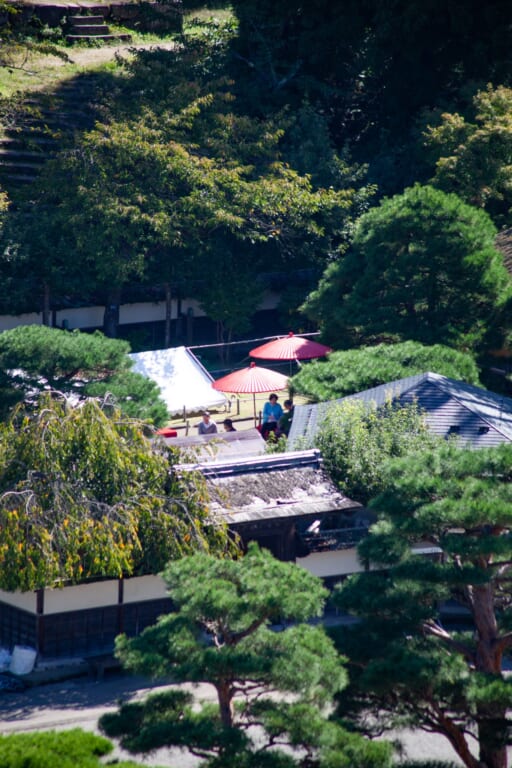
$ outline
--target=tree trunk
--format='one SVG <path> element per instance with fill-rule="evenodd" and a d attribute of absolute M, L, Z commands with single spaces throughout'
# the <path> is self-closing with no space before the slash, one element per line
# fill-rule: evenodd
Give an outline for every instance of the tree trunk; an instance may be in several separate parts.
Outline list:
<path fill-rule="evenodd" d="M 478 724 L 478 738 L 480 746 L 480 762 L 483 768 L 507 768 L 508 764 L 507 749 L 506 745 L 507 739 L 507 731 L 506 712 L 503 710 L 503 716 L 485 720 L 481 720 Z"/>
<path fill-rule="evenodd" d="M 118 334 L 120 302 L 121 294 L 120 289 L 115 289 L 109 293 L 105 307 L 103 325 L 103 330 L 105 335 L 110 338 L 117 338 Z"/>
<path fill-rule="evenodd" d="M 233 716 L 234 712 L 233 707 L 233 695 L 231 685 L 226 682 L 221 682 L 216 685 L 216 688 L 218 697 L 220 716 L 222 725 L 226 728 L 233 728 Z"/>
<path fill-rule="evenodd" d="M 493 677 L 502 677 L 502 650 L 498 642 L 499 634 L 495 613 L 494 594 L 494 584 L 485 584 L 481 586 L 473 586 L 471 594 L 471 602 L 475 624 L 477 631 L 477 647 L 475 657 L 475 667 L 477 671 Z M 497 703 L 486 705 L 485 700 L 477 707 L 478 739 L 480 751 L 480 764 L 486 768 L 508 768 L 507 747 L 506 709 Z"/>
<path fill-rule="evenodd" d="M 216 340 L 219 345 L 218 349 L 218 353 L 219 361 L 223 364 L 225 364 L 225 358 L 224 335 L 224 327 L 222 321 L 218 320 L 216 323 Z"/>
<path fill-rule="evenodd" d="M 481 761 L 471 754 L 466 737 L 460 728 L 448 718 L 441 719 L 442 732 L 448 739 L 456 753 L 458 754 L 464 764 L 468 768 L 483 768 Z"/>
<path fill-rule="evenodd" d="M 43 286 L 43 297 L 42 320 L 42 324 L 46 326 L 50 326 L 50 287 L 48 283 L 44 281 Z"/>
<path fill-rule="evenodd" d="M 165 291 L 165 320 L 164 343 L 164 348 L 170 347 L 171 343 L 171 328 L 172 306 L 172 292 L 170 283 L 166 282 L 164 285 Z"/>

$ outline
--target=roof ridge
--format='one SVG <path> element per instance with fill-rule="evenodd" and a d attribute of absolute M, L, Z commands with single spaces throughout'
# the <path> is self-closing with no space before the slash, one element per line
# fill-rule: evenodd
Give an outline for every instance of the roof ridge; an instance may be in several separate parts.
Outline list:
<path fill-rule="evenodd" d="M 285 453 L 261 455 L 242 458 L 228 459 L 217 461 L 211 461 L 206 464 L 196 463 L 181 464 L 176 467 L 180 471 L 200 471 L 205 477 L 212 476 L 229 476 L 237 474 L 244 474 L 271 469 L 273 470 L 297 468 L 311 466 L 318 468 L 322 465 L 321 452 L 317 448 L 300 451 L 290 451 Z"/>

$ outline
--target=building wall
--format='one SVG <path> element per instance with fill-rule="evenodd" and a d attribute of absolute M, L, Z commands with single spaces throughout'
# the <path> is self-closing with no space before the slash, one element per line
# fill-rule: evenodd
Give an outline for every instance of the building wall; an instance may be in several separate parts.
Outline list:
<path fill-rule="evenodd" d="M 37 602 L 36 591 L 24 592 L 19 591 L 11 592 L 0 590 L 0 604 L 12 606 L 31 613 L 35 614 L 37 610 L 36 606 Z"/>
<path fill-rule="evenodd" d="M 344 576 L 353 573 L 361 572 L 365 570 L 364 566 L 359 562 L 356 549 L 350 549 L 313 553 L 303 558 L 296 558 L 296 564 L 317 576 L 323 578 L 334 576 Z"/>
<path fill-rule="evenodd" d="M 101 328 L 103 324 L 104 306 L 91 306 L 90 307 L 70 308 L 55 312 L 54 326 L 61 328 L 78 329 Z M 165 301 L 122 304 L 120 308 L 120 325 L 150 322 L 163 322 L 165 318 Z M 0 315 L 0 331 L 9 330 L 21 325 L 42 324 L 42 314 L 34 312 L 18 315 Z M 196 317 L 206 317 L 198 302 L 193 299 L 182 299 L 180 306 L 182 315 L 186 315 L 190 312 Z M 279 298 L 277 294 L 267 291 L 258 309 L 263 310 L 275 309 L 278 303 Z M 174 321 L 178 315 L 178 302 L 174 299 L 171 303 L 171 317 Z"/>
<path fill-rule="evenodd" d="M 116 605 L 118 601 L 118 580 L 110 580 L 85 584 L 62 587 L 61 589 L 44 589 L 44 616 L 69 611 L 84 610 L 112 605 Z"/>
<path fill-rule="evenodd" d="M 154 623 L 160 615 L 171 610 L 171 603 L 163 579 L 159 576 L 145 576 L 122 580 L 115 579 L 34 592 L 7 592 L 0 590 L 0 645 L 10 649 L 16 644 L 27 645 L 36 649 L 40 657 L 51 658 L 84 656 L 112 651 L 116 635 L 125 632 L 131 636 L 137 635 L 146 627 Z"/>

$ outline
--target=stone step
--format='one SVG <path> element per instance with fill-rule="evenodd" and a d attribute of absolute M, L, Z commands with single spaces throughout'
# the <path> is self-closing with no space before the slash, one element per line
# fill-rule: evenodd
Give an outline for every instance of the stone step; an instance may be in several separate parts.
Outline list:
<path fill-rule="evenodd" d="M 86 35 L 66 35 L 66 41 L 70 43 L 89 40 L 94 41 L 98 40 L 109 41 L 125 41 L 130 42 L 132 38 L 130 34 L 111 34 L 94 36 Z"/>
<path fill-rule="evenodd" d="M 33 173 L 33 179 L 38 172 L 39 172 L 41 167 L 41 163 L 19 162 L 6 162 L 2 161 L 1 168 L 2 166 L 2 171 L 6 171 L 11 174 L 27 174 L 31 172 Z"/>
<path fill-rule="evenodd" d="M 44 163 L 47 157 L 46 153 L 36 152 L 28 150 L 20 150 L 12 148 L 5 148 L 0 145 L 0 163 L 3 165 L 7 164 L 11 158 L 15 162 L 26 160 L 35 163 Z"/>
<path fill-rule="evenodd" d="M 51 108 L 42 108 L 38 110 L 37 114 L 28 115 L 29 120 L 36 121 L 40 119 L 45 122 L 57 118 L 67 120 L 71 118 L 76 119 L 83 117 L 89 117 L 89 113 L 83 111 L 80 105 L 77 105 L 74 109 L 72 104 L 68 104 L 64 105 L 56 105 Z"/>
<path fill-rule="evenodd" d="M 70 25 L 70 35 L 84 35 L 98 37 L 110 34 L 109 27 L 105 23 L 100 24 L 76 25 Z"/>
<path fill-rule="evenodd" d="M 15 123 L 9 128 L 4 128 L 0 133 L 0 183 L 4 188 L 21 189 L 35 182 L 40 174 L 44 172 L 44 163 L 61 151 L 73 145 L 77 131 L 91 129 L 100 112 L 100 106 L 105 88 L 104 76 L 79 75 L 53 92 L 32 94 L 20 104 Z M 117 41 L 121 36 L 108 33 L 101 36 L 77 35 L 77 39 L 94 40 L 104 39 Z M 96 18 L 90 16 L 83 19 L 90 25 Z M 98 21 L 103 22 L 103 17 L 99 17 Z M 124 38 L 131 39 L 129 34 Z"/>
<path fill-rule="evenodd" d="M 100 15 L 95 16 L 90 15 L 86 16 L 67 16 L 67 23 L 73 26 L 77 26 L 93 24 L 104 24 L 104 16 Z"/>
<path fill-rule="evenodd" d="M 0 138 L 0 147 L 22 151 L 33 151 L 32 148 L 37 147 L 37 153 L 44 153 L 45 148 L 54 144 L 54 139 L 47 137 L 27 137 L 24 133 L 19 133 L 15 136 L 7 136 Z"/>
<path fill-rule="evenodd" d="M 5 181 L 9 181 L 13 184 L 31 184 L 36 180 L 36 175 L 28 175 L 6 174 L 4 177 Z"/>

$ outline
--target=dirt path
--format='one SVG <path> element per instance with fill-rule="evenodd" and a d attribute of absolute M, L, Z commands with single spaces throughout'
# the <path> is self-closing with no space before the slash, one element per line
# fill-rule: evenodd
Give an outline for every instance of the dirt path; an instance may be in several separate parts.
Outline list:
<path fill-rule="evenodd" d="M 110 45 L 97 48 L 71 48 L 66 51 L 72 64 L 87 68 L 93 68 L 114 59 L 117 54 L 125 58 L 130 56 L 132 51 L 137 50 L 159 48 L 170 50 L 174 48 L 176 44 L 170 41 L 154 42 L 141 44 L 127 43 L 116 45 Z M 56 57 L 45 57 L 43 65 L 46 70 L 48 67 L 59 68 L 68 66 L 66 62 Z"/>
<path fill-rule="evenodd" d="M 130 56 L 132 51 L 145 49 L 158 48 L 169 50 L 175 47 L 175 42 L 151 42 L 153 43 L 139 44 L 127 43 L 118 45 L 114 45 L 98 48 L 83 48 L 69 51 L 69 56 L 72 62 L 77 65 L 89 68 L 106 62 L 114 59 L 117 54 L 126 57 Z"/>

